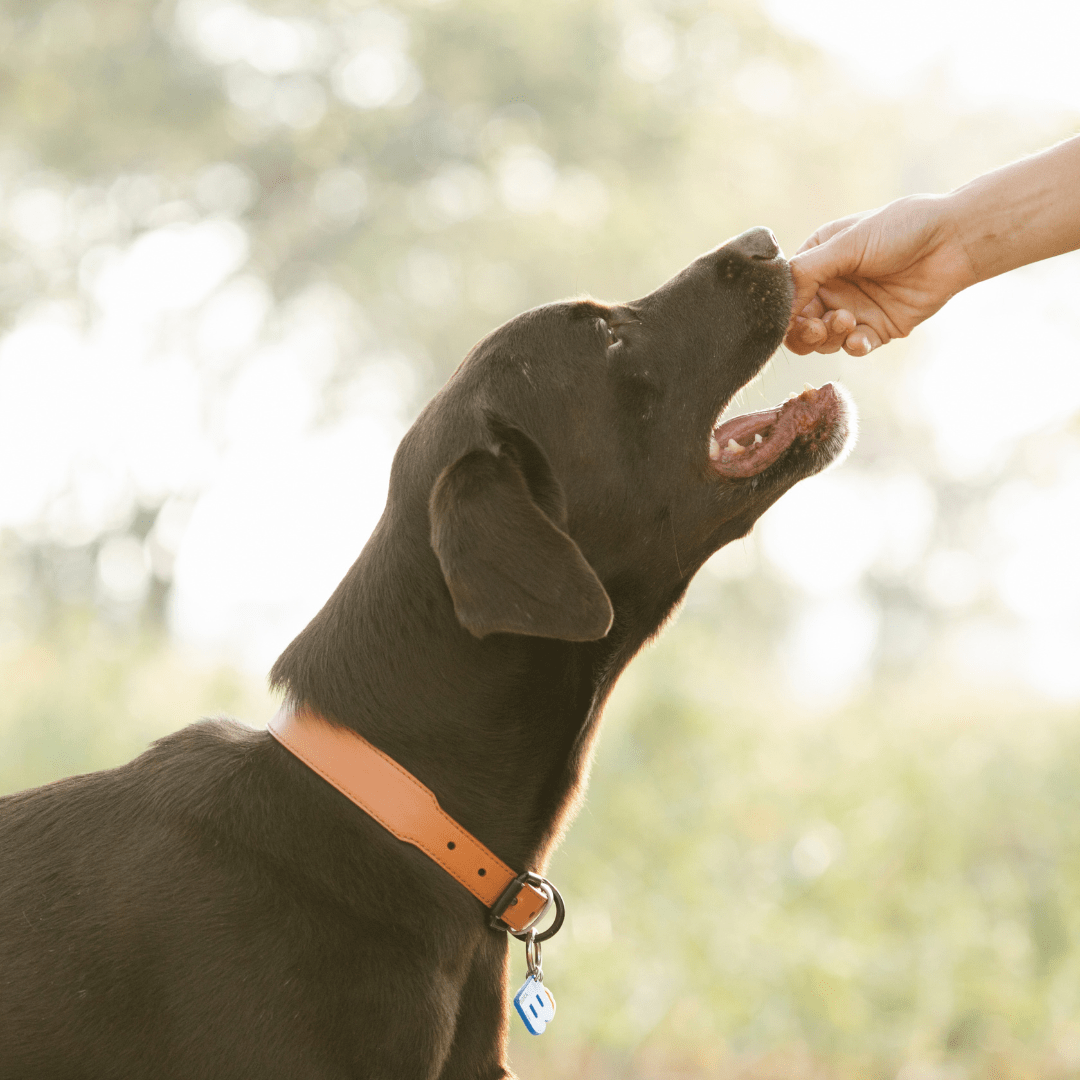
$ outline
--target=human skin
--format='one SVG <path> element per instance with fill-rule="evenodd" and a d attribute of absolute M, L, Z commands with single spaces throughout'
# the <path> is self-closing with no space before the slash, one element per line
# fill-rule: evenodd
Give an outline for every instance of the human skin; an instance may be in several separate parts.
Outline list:
<path fill-rule="evenodd" d="M 785 345 L 796 354 L 833 353 L 842 347 L 851 355 L 862 356 L 894 338 L 905 336 L 964 288 L 1023 265 L 1080 248 L 1080 139 L 1079 135 L 1046 150 L 983 175 L 946 195 L 914 195 L 896 200 L 879 209 L 830 222 L 811 235 L 790 262 L 796 289 Z"/>

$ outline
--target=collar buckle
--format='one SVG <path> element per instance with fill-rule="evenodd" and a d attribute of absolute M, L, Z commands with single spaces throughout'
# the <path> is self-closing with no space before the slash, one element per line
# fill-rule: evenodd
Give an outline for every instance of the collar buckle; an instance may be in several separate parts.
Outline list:
<path fill-rule="evenodd" d="M 531 937 L 538 943 L 548 940 L 555 935 L 562 926 L 565 916 L 565 905 L 557 888 L 545 878 L 531 871 L 523 871 L 514 878 L 491 907 L 488 919 L 489 926 L 495 930 L 508 932 L 519 939 L 525 940 Z M 522 889 L 528 886 L 545 896 L 545 904 L 521 929 L 516 929 L 503 920 L 502 915 L 517 902 Z M 551 925 L 541 933 L 536 933 L 535 928 L 553 904 L 555 908 L 555 916 Z"/>

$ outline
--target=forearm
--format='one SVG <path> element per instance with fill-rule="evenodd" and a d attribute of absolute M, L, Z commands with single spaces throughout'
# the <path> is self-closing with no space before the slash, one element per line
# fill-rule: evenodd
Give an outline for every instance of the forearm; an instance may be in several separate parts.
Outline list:
<path fill-rule="evenodd" d="M 948 210 L 956 226 L 978 281 L 984 280 L 1028 263 L 1080 248 L 1080 135 L 1044 151 L 984 175 L 947 195 Z"/>

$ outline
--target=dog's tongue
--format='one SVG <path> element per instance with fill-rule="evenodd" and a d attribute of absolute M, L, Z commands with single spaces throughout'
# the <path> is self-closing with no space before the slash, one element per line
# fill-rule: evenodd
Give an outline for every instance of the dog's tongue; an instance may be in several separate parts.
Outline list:
<path fill-rule="evenodd" d="M 833 384 L 828 383 L 816 389 L 808 385 L 801 394 L 794 395 L 779 407 L 759 412 L 740 415 L 716 427 L 710 440 L 709 458 L 715 471 L 727 478 L 745 478 L 758 474 L 778 460 L 798 435 L 811 435 L 840 404 Z"/>

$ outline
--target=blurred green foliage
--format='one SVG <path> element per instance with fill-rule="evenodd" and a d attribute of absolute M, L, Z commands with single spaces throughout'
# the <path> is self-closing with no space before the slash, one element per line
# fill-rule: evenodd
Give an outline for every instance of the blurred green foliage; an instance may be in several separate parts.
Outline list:
<path fill-rule="evenodd" d="M 789 252 L 822 221 L 912 190 L 941 190 L 1067 131 L 1056 119 L 1015 121 L 954 109 L 933 84 L 897 102 L 871 101 L 770 25 L 753 0 L 668 0 L 630 5 L 600 0 L 457 0 L 377 6 L 336 0 L 246 4 L 188 0 L 10 0 L 0 8 L 0 186 L 23 226 L 0 232 L 0 315 L 9 322 L 43 298 L 74 301 L 93 319 L 87 284 L 108 254 L 150 230 L 209 217 L 236 220 L 251 240 L 246 271 L 266 281 L 279 305 L 311 284 L 331 282 L 355 302 L 363 348 L 343 356 L 341 378 L 382 350 L 409 358 L 420 403 L 493 324 L 528 306 L 581 290 L 616 299 L 648 291 L 704 248 L 757 222 L 772 225 Z M 569 900 L 569 925 L 544 958 L 561 1013 L 542 1041 L 515 1032 L 513 1054 L 525 1076 L 898 1076 L 903 1080 L 1078 1074 L 1080 1067 L 1079 747 L 1074 713 L 992 696 L 942 680 L 929 633 L 920 652 L 878 659 L 877 678 L 843 709 L 809 716 L 777 688 L 770 661 L 791 609 L 791 591 L 760 569 L 740 578 L 699 582 L 678 625 L 633 667 L 612 700 L 588 798 L 551 871 Z M 94 575 L 103 543 L 121 536 L 145 543 L 162 501 L 150 498 L 78 541 L 31 529 L 5 537 L 0 554 L 0 791 L 126 760 L 153 738 L 205 713 L 232 712 L 257 723 L 272 709 L 268 696 L 250 677 L 181 650 L 167 638 L 168 559 L 138 601 L 109 598 Z M 905 347 L 894 346 L 888 379 L 863 366 L 844 370 L 863 412 L 862 468 L 901 459 L 915 465 L 938 495 L 939 529 L 963 542 L 988 492 L 938 476 L 919 426 L 905 427 L 893 406 Z M 746 399 L 769 401 L 846 360 L 780 361 Z M 870 581 L 882 608 L 939 620 L 906 584 Z M 210 403 L 236 372 L 206 367 Z"/>
<path fill-rule="evenodd" d="M 144 750 L 150 741 L 202 716 L 225 714 L 264 718 L 270 714 L 270 696 L 248 677 L 227 666 L 214 667 L 167 646 L 159 636 L 116 631 L 83 611 L 72 611 L 52 634 L 0 646 L 0 684 L 5 689 L 0 705 L 0 791 L 5 793 L 75 774 L 119 765 Z"/>
<path fill-rule="evenodd" d="M 624 1050 L 631 1076 L 667 1071 L 777 1075 L 805 1071 L 798 1055 L 810 1047 L 825 1075 L 862 1076 L 923 1075 L 1073 1075 L 1080 1062 L 1080 952 L 1080 739 L 1075 710 L 1034 711 L 1029 703 L 971 695 L 961 702 L 936 699 L 933 686 L 894 683 L 821 720 L 800 720 L 762 684 L 750 687 L 714 661 L 727 647 L 716 627 L 689 615 L 623 680 L 609 709 L 587 802 L 551 872 L 567 885 L 571 933 L 546 947 L 548 978 L 568 1004 L 542 1048 L 522 1035 L 517 1050 L 522 1061 L 535 1057 L 555 1076 L 567 1067 L 567 1049 L 585 1045 Z"/>

